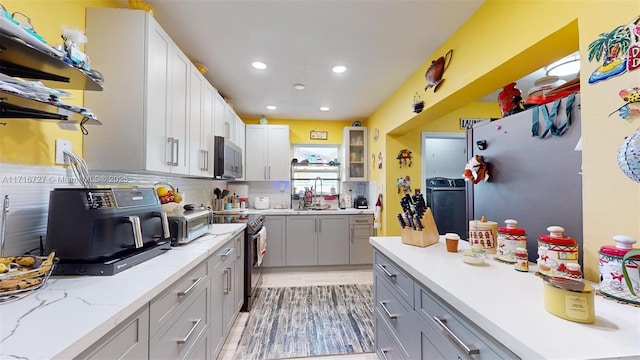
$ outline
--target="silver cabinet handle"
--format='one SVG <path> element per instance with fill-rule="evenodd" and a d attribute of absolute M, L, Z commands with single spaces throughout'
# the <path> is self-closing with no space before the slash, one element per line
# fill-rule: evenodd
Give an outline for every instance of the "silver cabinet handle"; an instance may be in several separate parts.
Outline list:
<path fill-rule="evenodd" d="M 445 331 L 461 348 L 465 351 L 467 355 L 480 354 L 480 350 L 473 345 L 467 345 L 452 332 L 446 325 L 446 319 L 441 316 L 434 316 L 433 318 Z"/>
<path fill-rule="evenodd" d="M 229 248 L 231 249 L 227 249 L 226 253 L 225 253 L 220 256 L 225 257 L 226 257 L 230 255 L 233 250 L 233 248 Z"/>
<path fill-rule="evenodd" d="M 355 219 L 355 222 L 358 223 L 369 223 L 369 220 Z"/>
<path fill-rule="evenodd" d="M 230 280 L 231 270 L 230 268 L 225 268 L 224 270 L 226 281 L 223 291 L 225 295 L 229 294 L 231 290 Z"/>
<path fill-rule="evenodd" d="M 377 264 L 378 268 L 382 270 L 388 277 L 396 277 L 396 274 L 393 274 L 388 271 L 384 265 L 380 264 Z"/>
<path fill-rule="evenodd" d="M 205 163 L 206 171 L 209 171 L 209 150 L 206 150 L 206 156 Z"/>
<path fill-rule="evenodd" d="M 264 170 L 264 178 L 265 180 L 268 179 L 267 176 L 267 168 L 265 165 Z"/>
<path fill-rule="evenodd" d="M 241 241 L 244 240 L 240 237 L 238 237 L 236 242 L 236 247 L 237 249 L 241 249 L 242 243 L 241 245 Z M 240 258 L 241 256 L 241 251 L 237 251 L 236 254 L 236 258 Z"/>
<path fill-rule="evenodd" d="M 206 274 L 205 276 L 203 276 L 194 281 L 192 285 L 188 287 L 185 291 L 179 292 L 176 294 L 180 297 L 188 295 L 193 289 L 197 287 L 197 286 L 202 280 L 206 278 Z"/>
<path fill-rule="evenodd" d="M 386 354 L 388 350 L 380 349 L 380 352 L 384 360 L 388 360 L 387 356 L 386 355 Z"/>
<path fill-rule="evenodd" d="M 171 166 L 174 165 L 174 155 L 175 157 L 174 149 L 175 151 L 174 144 L 174 138 L 172 137 L 168 137 L 170 138 L 167 138 L 169 145 L 171 148 L 171 153 L 170 158 L 167 162 L 167 165 Z"/>
<path fill-rule="evenodd" d="M 394 319 L 397 318 L 397 315 L 392 315 L 386 306 L 386 302 L 380 301 L 379 302 L 379 303 L 390 319 Z"/>
<path fill-rule="evenodd" d="M 322 222 L 321 218 L 318 218 L 318 232 L 322 232 L 321 227 L 321 220 Z"/>
<path fill-rule="evenodd" d="M 187 334 L 183 339 L 178 339 L 177 342 L 179 344 L 185 344 L 188 340 L 194 331 L 198 326 L 202 319 L 196 319 L 198 320 L 193 320 L 193 325 L 189 332 Z"/>
<path fill-rule="evenodd" d="M 350 232 L 350 241 L 353 242 L 354 238 L 354 231 L 353 227 L 351 227 Z"/>
<path fill-rule="evenodd" d="M 201 171 L 206 171 L 206 150 L 202 150 L 201 148 L 200 152 L 201 154 L 202 166 L 200 168 Z"/>
<path fill-rule="evenodd" d="M 179 164 L 180 155 L 179 152 L 179 139 L 175 139 L 176 157 L 176 159 L 173 165 L 176 166 L 180 165 Z"/>
<path fill-rule="evenodd" d="M 271 179 L 270 172 L 270 166 L 268 166 L 268 179 Z"/>

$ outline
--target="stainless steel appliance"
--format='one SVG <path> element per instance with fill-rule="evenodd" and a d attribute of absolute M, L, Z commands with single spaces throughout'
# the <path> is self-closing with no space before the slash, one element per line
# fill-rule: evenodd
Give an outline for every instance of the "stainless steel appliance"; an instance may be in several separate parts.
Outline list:
<path fill-rule="evenodd" d="M 242 149 L 230 141 L 221 136 L 214 136 L 214 176 L 219 179 L 233 179 L 242 177 L 243 172 L 242 161 Z"/>
<path fill-rule="evenodd" d="M 255 294 L 262 281 L 262 257 L 266 249 L 264 249 L 265 244 L 263 236 L 266 231 L 264 224 L 267 218 L 263 215 L 253 214 L 248 215 L 240 214 L 229 215 L 215 214 L 213 217 L 213 223 L 246 223 L 245 238 L 244 277 L 245 297 L 242 311 L 249 311 L 255 298 Z"/>
<path fill-rule="evenodd" d="M 176 246 L 188 243 L 205 234 L 210 230 L 213 219 L 213 211 L 209 208 L 200 207 L 189 210 L 185 210 L 174 215 L 173 213 L 168 214 L 168 217 L 171 246 Z"/>
<path fill-rule="evenodd" d="M 52 190 L 50 194 L 46 243 L 46 253 L 56 250 L 56 255 L 60 260 L 54 271 L 55 274 L 112 275 L 158 255 L 170 248 L 168 222 L 166 214 L 162 209 L 154 188 L 61 188 Z"/>

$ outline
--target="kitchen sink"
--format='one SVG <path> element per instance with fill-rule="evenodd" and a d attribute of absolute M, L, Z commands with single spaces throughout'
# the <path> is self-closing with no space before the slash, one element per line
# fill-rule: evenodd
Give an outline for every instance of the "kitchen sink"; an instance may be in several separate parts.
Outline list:
<path fill-rule="evenodd" d="M 330 205 L 329 204 L 325 204 L 323 205 L 315 205 L 307 206 L 301 209 L 297 209 L 300 211 L 315 211 L 328 210 L 330 209 Z"/>

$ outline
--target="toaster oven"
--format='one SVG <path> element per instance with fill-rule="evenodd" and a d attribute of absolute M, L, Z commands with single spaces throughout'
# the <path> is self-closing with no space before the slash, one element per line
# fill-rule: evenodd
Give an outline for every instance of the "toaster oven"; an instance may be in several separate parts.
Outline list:
<path fill-rule="evenodd" d="M 213 221 L 213 213 L 211 209 L 207 208 L 197 208 L 193 210 L 186 210 L 182 213 L 174 215 L 172 214 L 168 214 L 168 219 L 170 235 L 171 245 L 176 246 L 188 243 L 210 231 Z"/>

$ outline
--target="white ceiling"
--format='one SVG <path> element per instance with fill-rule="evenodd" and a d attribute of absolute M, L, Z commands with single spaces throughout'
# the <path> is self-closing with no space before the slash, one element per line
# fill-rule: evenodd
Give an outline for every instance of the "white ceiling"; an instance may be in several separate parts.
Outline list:
<path fill-rule="evenodd" d="M 473 14 L 483 1 L 479 0 L 263 0 L 146 0 L 155 10 L 155 18 L 193 62 L 203 64 L 209 69 L 205 76 L 220 92 L 231 100 L 237 113 L 242 117 L 258 117 L 263 114 L 268 118 L 363 121 L 379 106 L 417 69 L 430 58 L 431 54 Z M 250 65 L 255 59 L 267 63 L 269 67 L 262 71 L 254 70 Z M 330 69 L 337 64 L 347 65 L 348 71 L 342 74 L 333 74 Z M 303 83 L 307 88 L 301 91 L 292 89 L 293 83 Z M 319 106 L 327 106 L 332 109 L 327 112 L 320 111 Z M 278 110 L 267 110 L 265 105 L 276 105 Z"/>

